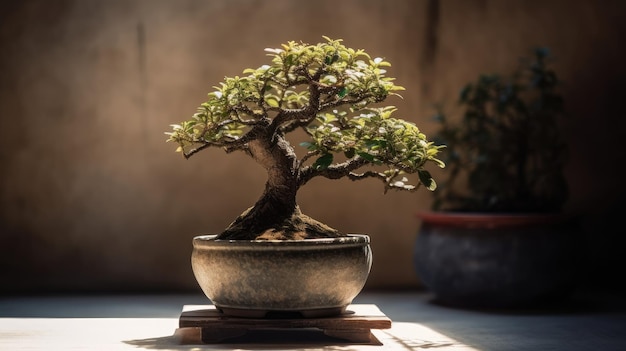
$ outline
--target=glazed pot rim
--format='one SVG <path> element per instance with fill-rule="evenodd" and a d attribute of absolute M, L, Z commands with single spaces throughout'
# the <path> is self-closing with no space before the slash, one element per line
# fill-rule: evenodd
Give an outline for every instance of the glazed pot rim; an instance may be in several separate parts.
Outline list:
<path fill-rule="evenodd" d="M 298 240 L 216 240 L 217 235 L 211 234 L 206 234 L 193 237 L 193 243 L 194 247 L 210 248 L 213 247 L 227 247 L 254 248 L 256 249 L 265 247 L 270 248 L 280 247 L 283 248 L 296 248 L 319 247 L 331 247 L 362 246 L 370 243 L 370 237 L 365 234 L 348 234 L 344 237 L 322 238 Z"/>

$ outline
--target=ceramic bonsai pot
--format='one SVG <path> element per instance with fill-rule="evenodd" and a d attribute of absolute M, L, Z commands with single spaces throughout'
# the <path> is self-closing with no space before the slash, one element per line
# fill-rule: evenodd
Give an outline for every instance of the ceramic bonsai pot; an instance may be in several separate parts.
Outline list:
<path fill-rule="evenodd" d="M 261 318 L 272 312 L 298 313 L 304 317 L 319 317 L 341 314 L 363 288 L 370 271 L 372 260 L 369 235 L 350 235 L 346 237 L 302 240 L 216 240 L 214 235 L 204 235 L 193 238 L 192 266 L 194 274 L 202 290 L 218 309 L 230 316 Z"/>
<path fill-rule="evenodd" d="M 582 259 L 579 248 L 582 240 L 581 232 L 572 218 L 559 215 L 501 215 L 437 212 L 425 212 L 418 215 L 422 222 L 415 244 L 414 259 L 415 268 L 420 279 L 429 290 L 433 292 L 438 302 L 464 307 L 506 308 L 535 306 L 562 298 L 573 290 Z"/>

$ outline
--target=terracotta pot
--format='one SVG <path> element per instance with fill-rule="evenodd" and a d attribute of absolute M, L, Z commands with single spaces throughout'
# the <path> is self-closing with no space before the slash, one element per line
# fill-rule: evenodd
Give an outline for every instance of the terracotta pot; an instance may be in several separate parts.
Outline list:
<path fill-rule="evenodd" d="M 351 235 L 341 238 L 271 241 L 215 240 L 215 235 L 206 235 L 193 238 L 192 268 L 200 287 L 217 308 L 227 315 L 259 318 L 273 312 L 296 312 L 305 317 L 317 317 L 341 314 L 363 288 L 370 271 L 372 260 L 369 235 Z"/>
<path fill-rule="evenodd" d="M 511 307 L 534 306 L 562 298 L 574 289 L 577 276 L 580 272 L 582 232 L 573 218 L 559 215 L 521 214 L 501 215 L 440 212 L 424 212 L 417 214 L 422 223 L 415 243 L 414 262 L 419 279 L 434 293 L 438 301 L 452 305 L 471 307 Z"/>

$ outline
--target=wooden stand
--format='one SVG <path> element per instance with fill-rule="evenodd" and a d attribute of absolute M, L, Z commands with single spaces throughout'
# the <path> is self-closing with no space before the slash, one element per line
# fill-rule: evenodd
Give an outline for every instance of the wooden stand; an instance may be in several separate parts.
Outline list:
<path fill-rule="evenodd" d="M 337 316 L 321 318 L 302 318 L 292 315 L 276 315 L 264 318 L 246 318 L 225 316 L 212 305 L 185 305 L 179 320 L 179 326 L 175 334 L 182 344 L 218 343 L 233 338 L 244 336 L 250 331 L 255 330 L 297 329 L 302 330 L 310 329 L 321 330 L 325 335 L 349 341 L 355 343 L 372 343 L 375 339 L 371 333 L 371 329 L 391 329 L 391 320 L 382 313 L 376 305 L 370 304 L 354 304 L 347 307 L 345 313 Z"/>

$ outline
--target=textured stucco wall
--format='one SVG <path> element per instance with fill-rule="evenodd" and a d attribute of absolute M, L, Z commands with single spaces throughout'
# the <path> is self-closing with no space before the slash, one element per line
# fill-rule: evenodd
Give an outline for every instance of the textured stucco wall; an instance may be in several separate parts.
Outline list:
<path fill-rule="evenodd" d="M 391 101 L 400 108 L 396 115 L 416 123 L 427 133 L 436 126 L 429 121 L 433 102 L 453 102 L 460 86 L 482 72 L 508 71 L 529 48 L 544 44 L 553 50 L 571 118 L 567 131 L 573 158 L 566 172 L 573 192 L 567 209 L 586 212 L 587 222 L 592 225 L 606 221 L 605 210 L 624 195 L 622 153 L 609 150 L 624 139 L 624 120 L 620 109 L 625 69 L 621 45 L 626 29 L 620 16 L 626 8 L 621 1 L 507 1 L 485 0 L 303 1 L 95 0 L 1 1 L 0 7 L 0 291 L 77 290 L 197 289 L 189 267 L 190 240 L 195 234 L 218 232 L 259 196 L 266 178 L 263 170 L 242 154 L 225 154 L 220 150 L 208 150 L 185 162 L 164 139 L 169 124 L 188 118 L 222 77 L 240 74 L 243 68 L 260 66 L 267 59 L 263 50 L 288 40 L 319 41 L 322 35 L 344 39 L 346 44 L 386 58 L 394 65 L 388 72 L 407 88 L 403 100 Z M 416 287 L 419 283 L 411 266 L 412 244 L 419 224 L 412 213 L 430 206 L 429 192 L 383 194 L 379 183 L 319 180 L 314 180 L 298 194 L 303 211 L 343 231 L 366 233 L 372 236 L 375 261 L 368 287 Z"/>

